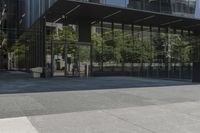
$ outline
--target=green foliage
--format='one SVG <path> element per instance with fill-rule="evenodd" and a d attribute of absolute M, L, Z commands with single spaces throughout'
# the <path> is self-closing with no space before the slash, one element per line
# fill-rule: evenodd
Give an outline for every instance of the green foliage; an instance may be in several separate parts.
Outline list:
<path fill-rule="evenodd" d="M 94 46 L 93 47 L 93 59 L 96 63 L 97 62 L 101 63 L 101 59 L 103 55 L 102 50 L 102 38 L 100 34 L 96 33 L 95 33 L 93 34 L 92 35 L 92 41 Z"/>
<path fill-rule="evenodd" d="M 52 33 L 54 34 L 49 35 L 47 38 L 48 41 L 52 40 L 65 41 L 70 41 L 74 42 L 78 40 L 77 37 L 78 39 L 78 37 L 75 30 L 74 31 L 73 27 L 69 26 L 65 26 L 64 25 L 63 30 L 57 30 L 56 32 L 56 30 Z M 57 54 L 59 53 L 64 54 L 64 45 L 62 44 L 58 45 L 57 45 L 54 50 L 54 53 Z M 68 46 L 67 53 L 74 54 L 75 54 L 76 50 L 77 50 L 77 46 L 73 45 L 69 45 L 71 46 Z"/>
<path fill-rule="evenodd" d="M 123 38 L 123 34 L 121 30 L 114 30 L 114 38 L 113 40 L 109 40 L 111 37 L 112 32 L 107 32 L 105 37 L 102 39 L 100 34 L 96 33 L 93 36 L 93 42 L 95 42 L 94 53 L 94 58 L 96 62 L 102 62 L 100 61 L 107 62 L 123 63 L 140 62 L 146 63 L 157 62 L 163 62 L 168 61 L 168 58 L 172 58 L 172 62 L 190 62 L 192 59 L 192 54 L 191 56 L 192 51 L 192 47 L 189 43 L 187 39 L 186 39 L 180 35 L 176 34 L 169 34 L 169 36 L 166 35 L 168 34 L 162 33 L 158 34 L 158 33 L 154 34 L 151 42 L 150 36 L 146 35 L 144 35 L 143 41 L 140 36 L 135 36 L 134 39 L 130 36 Z M 108 39 L 106 42 L 105 39 Z M 110 35 L 107 34 L 109 33 Z"/>
<path fill-rule="evenodd" d="M 5 55 L 6 54 L 8 50 L 7 49 L 7 38 L 6 34 L 2 31 L 0 31 L 0 55 Z"/>
<path fill-rule="evenodd" d="M 99 62 L 97 63 L 106 62 L 115 62 L 116 64 L 121 63 L 128 63 L 139 62 L 143 63 L 162 62 L 168 61 L 170 57 L 172 62 L 190 62 L 192 55 L 191 56 L 192 47 L 189 43 L 187 39 L 186 39 L 180 35 L 174 34 L 169 34 L 168 36 L 164 33 L 157 34 L 159 33 L 153 33 L 152 40 L 150 38 L 149 34 L 144 34 L 143 41 L 139 32 L 137 37 L 132 38 L 131 34 L 127 32 L 125 37 L 123 31 L 119 29 L 115 29 L 113 34 L 111 30 L 104 31 L 104 37 L 102 38 L 100 33 L 92 33 L 93 53 L 93 58 L 94 62 Z M 76 32 L 73 27 L 67 26 L 61 30 L 55 31 L 52 36 L 49 36 L 48 39 L 59 40 L 77 41 L 78 39 Z M 90 52 L 88 48 L 80 47 L 80 60 L 89 59 L 90 54 L 88 53 Z M 67 52 L 73 54 L 75 54 L 78 48 L 78 45 L 70 45 Z M 58 45 L 54 51 L 56 53 L 64 52 L 64 45 Z"/>
<path fill-rule="evenodd" d="M 64 29 L 62 30 L 58 30 L 58 32 L 56 31 L 54 31 L 53 36 L 53 38 L 51 39 L 56 40 L 62 40 L 73 41 L 77 41 L 77 37 L 78 38 L 76 33 L 74 29 L 72 29 L 74 28 L 70 26 L 66 26 L 62 28 Z"/>
<path fill-rule="evenodd" d="M 85 61 L 89 62 L 90 56 L 90 47 L 88 46 L 81 46 L 80 45 L 79 50 L 80 54 L 79 52 L 80 58 L 79 57 L 80 61 L 81 62 Z"/>
<path fill-rule="evenodd" d="M 171 42 L 170 40 L 171 48 L 171 57 L 174 62 L 188 62 L 192 60 L 192 54 L 191 56 L 192 51 L 192 47 L 189 43 L 183 36 L 176 34 L 172 35 L 170 37 Z"/>
<path fill-rule="evenodd" d="M 28 50 L 28 49 L 25 44 L 25 43 L 20 41 L 16 41 L 14 45 L 12 46 L 11 51 L 15 53 L 15 55 L 20 63 L 20 61 L 23 61 L 25 60 L 25 54 Z"/>

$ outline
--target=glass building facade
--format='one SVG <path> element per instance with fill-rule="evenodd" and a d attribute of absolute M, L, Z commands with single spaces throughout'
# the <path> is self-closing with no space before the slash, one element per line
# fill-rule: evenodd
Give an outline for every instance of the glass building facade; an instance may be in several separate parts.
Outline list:
<path fill-rule="evenodd" d="M 91 37 L 92 41 L 88 44 L 79 42 L 80 32 L 80 25 L 76 23 L 68 23 L 46 22 L 45 15 L 50 7 L 54 5 L 58 0 L 19 0 L 18 5 L 15 9 L 17 12 L 17 16 L 12 16 L 12 20 L 17 18 L 18 24 L 14 26 L 15 36 L 10 48 L 8 64 L 8 68 L 28 71 L 32 68 L 39 67 L 43 67 L 45 77 L 60 76 L 76 76 L 93 75 L 91 76 L 120 75 L 155 78 L 192 79 L 193 74 L 194 62 L 200 62 L 200 40 L 197 34 L 189 30 L 169 28 L 171 27 L 145 25 L 129 23 L 122 23 L 102 21 L 98 21 L 91 25 Z M 133 9 L 139 11 L 144 10 L 148 12 L 153 12 L 186 18 L 199 18 L 199 0 L 73 0 L 75 1 L 87 3 L 96 3 L 112 7 L 123 9 Z M 73 12 L 76 7 L 68 12 L 67 13 Z"/>
<path fill-rule="evenodd" d="M 89 2 L 105 4 L 107 5 L 120 7 L 134 9 L 144 10 L 156 12 L 171 14 L 179 16 L 191 17 L 195 17 L 195 14 L 196 2 L 198 2 L 198 0 L 76 0 L 78 1 Z M 196 12 L 197 14 L 197 11 Z"/>
<path fill-rule="evenodd" d="M 40 18 L 45 12 L 47 10 L 52 6 L 50 5 L 52 5 L 58 0 L 20 0 L 23 1 L 25 6 L 24 6 L 25 8 L 24 12 L 26 15 L 25 20 L 26 28 L 28 28 Z"/>
<path fill-rule="evenodd" d="M 180 30 L 176 30 L 168 28 L 150 27 L 144 26 L 113 23 L 105 23 L 99 25 L 100 33 L 94 35 L 97 36 L 103 41 L 101 43 L 97 42 L 94 46 L 93 57 L 93 75 L 103 75 L 107 74 L 114 75 L 125 75 L 141 77 L 165 78 L 186 79 L 192 79 L 193 57 L 193 48 L 194 44 L 198 44 L 199 40 L 192 35 L 193 33 L 188 31 Z M 199 56 L 200 55 L 196 55 L 198 60 Z M 199 45 L 196 46 L 199 47 Z"/>
<path fill-rule="evenodd" d="M 97 3 L 120 7 L 134 9 L 144 10 L 156 12 L 171 14 L 180 16 L 191 17 L 195 17 L 195 13 L 196 3 L 199 1 L 197 0 L 77 0 L 75 1 L 86 2 Z M 20 0 L 18 1 L 22 1 L 24 6 L 19 9 L 23 9 L 25 14 L 27 14 L 26 20 L 27 26 L 29 26 L 37 20 L 41 15 L 45 13 L 45 11 L 51 7 L 57 0 Z M 198 11 L 196 9 L 196 15 Z"/>

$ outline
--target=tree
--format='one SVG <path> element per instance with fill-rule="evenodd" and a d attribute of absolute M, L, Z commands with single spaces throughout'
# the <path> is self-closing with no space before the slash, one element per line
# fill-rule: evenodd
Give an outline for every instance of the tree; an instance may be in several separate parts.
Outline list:
<path fill-rule="evenodd" d="M 7 54 L 7 38 L 6 34 L 2 31 L 0 31 L 0 37 L 1 35 L 0 42 L 0 55 L 2 55 L 2 56 L 6 54 Z"/>
<path fill-rule="evenodd" d="M 75 30 L 72 26 L 64 26 L 62 30 L 59 29 L 58 31 L 54 30 L 52 34 L 47 37 L 47 41 L 55 40 L 60 41 L 67 41 L 74 42 L 78 40 L 78 38 L 77 34 Z M 61 53 L 63 56 L 64 54 L 64 45 L 62 44 L 59 45 L 59 43 L 54 49 L 54 53 L 58 53 L 56 54 Z M 67 53 L 75 54 L 77 50 L 77 46 L 75 45 L 68 45 Z"/>
<path fill-rule="evenodd" d="M 173 34 L 173 36 L 172 34 L 170 38 L 171 52 L 171 57 L 173 62 L 190 62 L 192 59 L 192 47 L 189 43 L 187 39 L 186 39 L 182 36 L 177 34 Z"/>

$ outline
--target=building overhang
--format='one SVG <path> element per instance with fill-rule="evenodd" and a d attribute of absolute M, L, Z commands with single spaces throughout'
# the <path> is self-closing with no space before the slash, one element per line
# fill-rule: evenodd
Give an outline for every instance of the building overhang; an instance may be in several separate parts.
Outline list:
<path fill-rule="evenodd" d="M 196 31 L 200 32 L 200 19 L 188 18 L 184 17 L 180 17 L 172 15 L 147 11 L 146 11 L 131 9 L 124 8 L 112 6 L 85 2 L 80 2 L 68 0 L 59 0 L 46 12 L 45 17 L 48 22 L 69 23 L 73 23 L 77 24 L 81 21 L 88 21 L 92 23 L 90 24 L 95 24 L 99 22 L 99 21 L 112 22 L 118 23 L 129 24 L 158 27 L 169 27 L 173 29 L 178 29 Z"/>

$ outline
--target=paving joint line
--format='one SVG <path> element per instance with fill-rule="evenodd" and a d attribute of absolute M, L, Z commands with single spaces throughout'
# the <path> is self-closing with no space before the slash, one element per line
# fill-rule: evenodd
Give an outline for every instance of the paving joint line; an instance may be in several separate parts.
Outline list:
<path fill-rule="evenodd" d="M 124 122 L 129 124 L 130 125 L 138 127 L 152 133 L 156 133 L 156 132 L 150 129 L 144 127 L 135 123 L 129 122 L 129 121 L 118 116 L 111 113 L 109 113 L 103 110 L 101 110 L 102 112 L 108 115 L 110 115 L 122 121 L 124 121 Z"/>

